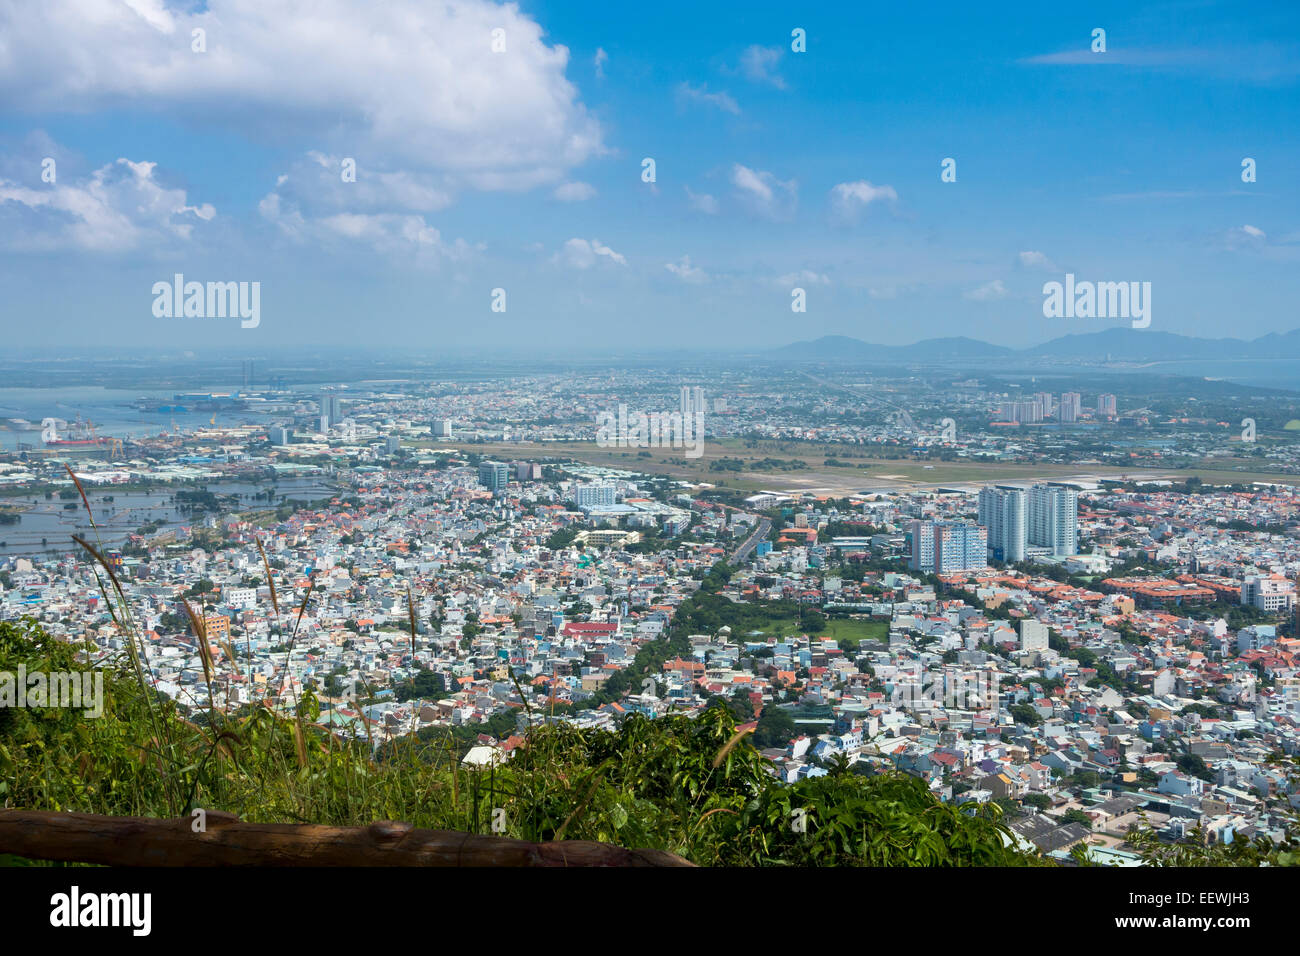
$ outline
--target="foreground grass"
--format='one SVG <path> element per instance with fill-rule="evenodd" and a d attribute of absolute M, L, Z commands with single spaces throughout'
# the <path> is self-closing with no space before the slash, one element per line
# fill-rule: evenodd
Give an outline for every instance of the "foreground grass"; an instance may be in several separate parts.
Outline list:
<path fill-rule="evenodd" d="M 1035 859 L 1008 849 L 996 807 L 956 809 L 935 799 L 919 780 L 903 775 L 860 776 L 839 765 L 829 775 L 786 786 L 777 782 L 725 707 L 711 708 L 699 717 L 628 718 L 617 732 L 581 731 L 561 724 L 533 728 L 512 760 L 498 767 L 467 771 L 450 739 L 402 739 L 372 756 L 367 743 L 332 736 L 313 723 L 315 700 L 305 696 L 297 715 L 283 718 L 263 706 L 191 721 L 171 703 L 144 693 L 127 665 L 106 675 L 104 715 L 91 720 L 75 709 L 0 709 L 0 799 L 12 808 L 163 817 L 185 816 L 193 807 L 231 812 L 250 822 L 303 822 L 357 826 L 395 818 L 423 827 L 502 835 L 531 840 L 587 839 L 674 852 L 702 865 L 1024 865 Z M 82 670 L 76 650 L 30 624 L 0 623 L 0 671 Z"/>

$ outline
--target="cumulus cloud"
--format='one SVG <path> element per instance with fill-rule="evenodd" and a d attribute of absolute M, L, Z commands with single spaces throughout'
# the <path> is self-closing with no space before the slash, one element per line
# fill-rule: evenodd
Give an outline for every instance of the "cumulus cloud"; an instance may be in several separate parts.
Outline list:
<path fill-rule="evenodd" d="M 95 252 L 131 251 L 152 247 L 164 247 L 178 240 L 189 240 L 197 224 L 215 219 L 216 209 L 209 203 L 191 203 L 184 189 L 165 187 L 154 178 L 155 163 L 120 158 L 79 181 L 56 175 L 55 184 L 27 185 L 0 178 L 0 234 L 9 237 L 5 244 L 8 248 L 35 251 L 77 249 Z M 39 162 L 32 161 L 31 168 L 40 169 Z"/>
<path fill-rule="evenodd" d="M 603 244 L 597 239 L 572 238 L 566 241 L 561 251 L 557 256 L 558 260 L 574 268 L 583 269 L 592 268 L 602 257 L 620 265 L 626 265 L 625 257 Z"/>
<path fill-rule="evenodd" d="M 975 301 L 991 301 L 1007 297 L 1008 292 L 1001 280 L 993 280 L 963 294 L 965 298 Z"/>
<path fill-rule="evenodd" d="M 435 264 L 445 259 L 460 261 L 483 249 L 482 245 L 473 246 L 461 238 L 450 242 L 444 240 L 439 230 L 418 214 L 340 212 L 317 216 L 306 216 L 299 207 L 286 205 L 279 194 L 273 192 L 259 202 L 259 211 L 266 220 L 274 225 L 287 237 L 298 242 L 326 245 L 361 245 L 386 255 L 409 255 L 426 264 Z"/>
<path fill-rule="evenodd" d="M 372 210 L 387 208 L 432 212 L 447 208 L 453 200 L 444 180 L 436 174 L 385 169 L 370 165 L 365 158 L 327 154 L 314 150 L 309 152 L 278 179 L 276 190 L 295 200 L 325 209 Z M 349 166 L 349 181 L 344 180 L 344 172 Z"/>
<path fill-rule="evenodd" d="M 778 219 L 787 218 L 792 215 L 797 203 L 797 181 L 781 181 L 769 172 L 751 169 L 740 164 L 733 164 L 731 180 L 741 199 L 754 211 L 769 218 Z"/>
<path fill-rule="evenodd" d="M 543 43 L 541 27 L 514 4 L 499 6 L 486 0 L 391 0 L 382 4 L 358 4 L 350 0 L 214 0 L 181 12 L 155 0 L 48 0 L 36 5 L 0 5 L 0 103 L 12 110 L 53 111 L 136 108 L 179 116 L 237 116 L 244 134 L 330 136 L 332 143 L 309 142 L 349 153 L 387 156 L 393 166 L 440 171 L 473 189 L 518 189 L 562 181 L 567 170 L 604 151 L 600 128 L 565 75 L 570 51 Z M 206 30 L 207 53 L 192 52 L 190 38 L 193 28 Z M 491 33 L 496 27 L 506 31 L 507 53 L 491 52 Z"/>
<path fill-rule="evenodd" d="M 588 183 L 579 181 L 563 183 L 555 189 L 552 194 L 553 198 L 566 202 L 576 202 L 583 201 L 593 198 L 596 194 L 595 188 Z"/>
<path fill-rule="evenodd" d="M 678 263 L 668 263 L 664 266 L 669 272 L 679 277 L 684 281 L 694 283 L 700 283 L 708 280 L 708 275 L 702 268 L 692 265 L 688 255 L 683 255 Z"/>
<path fill-rule="evenodd" d="M 698 103 L 714 107 L 734 115 L 739 115 L 740 109 L 734 98 L 724 92 L 708 92 L 707 84 L 702 84 L 697 88 L 692 86 L 688 83 L 684 82 L 677 85 L 676 92 L 679 103 Z"/>
<path fill-rule="evenodd" d="M 786 84 L 783 78 L 775 72 L 785 51 L 780 47 L 765 47 L 751 44 L 742 54 L 740 60 L 740 72 L 752 82 L 769 85 L 779 89 L 786 89 Z"/>
<path fill-rule="evenodd" d="M 1018 259 L 1021 266 L 1027 268 L 1053 272 L 1059 271 L 1058 266 L 1048 257 L 1040 251 L 1022 251 L 1018 253 Z"/>
<path fill-rule="evenodd" d="M 124 0 L 125 4 L 147 23 L 162 32 L 170 35 L 175 32 L 175 22 L 172 16 L 165 8 L 162 0 Z"/>
<path fill-rule="evenodd" d="M 341 240 L 364 244 L 383 253 L 414 252 L 426 257 L 464 258 L 472 248 L 461 239 L 448 244 L 422 214 L 440 211 L 453 201 L 438 174 L 373 168 L 362 158 L 329 155 L 312 150 L 278 177 L 275 189 L 259 201 L 258 212 L 284 235 L 296 241 L 328 243 Z"/>
<path fill-rule="evenodd" d="M 593 59 L 593 63 L 595 74 L 598 79 L 605 79 L 604 67 L 609 58 L 607 52 L 602 48 L 598 48 Z"/>
<path fill-rule="evenodd" d="M 831 191 L 832 208 L 839 219 L 850 222 L 856 221 L 871 203 L 884 201 L 896 202 L 898 197 L 894 187 L 886 185 L 876 186 L 865 180 L 837 184 Z"/>
<path fill-rule="evenodd" d="M 706 193 L 694 193 L 688 185 L 685 189 L 690 206 L 698 211 L 711 215 L 719 213 L 719 204 L 715 197 Z"/>
<path fill-rule="evenodd" d="M 338 235 L 351 239 L 366 241 L 376 245 L 383 245 L 398 239 L 404 242 L 427 246 L 438 246 L 442 240 L 439 231 L 425 222 L 423 217 L 414 215 L 342 213 L 319 220 L 324 227 Z"/>

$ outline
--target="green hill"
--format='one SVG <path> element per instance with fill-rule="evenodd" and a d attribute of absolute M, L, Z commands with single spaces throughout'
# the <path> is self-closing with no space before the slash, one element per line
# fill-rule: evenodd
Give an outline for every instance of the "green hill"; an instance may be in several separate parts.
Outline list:
<path fill-rule="evenodd" d="M 332 737 L 310 722 L 319 713 L 310 695 L 292 719 L 259 707 L 228 715 L 219 712 L 183 716 L 173 703 L 144 692 L 128 658 L 105 681 L 106 702 L 102 717 L 89 719 L 76 709 L 0 709 L 0 796 L 13 808 L 164 817 L 180 817 L 196 807 L 230 812 L 249 822 L 311 822 L 335 825 L 367 825 L 375 820 L 400 819 L 422 827 L 492 833 L 494 819 L 507 835 L 530 840 L 591 839 L 632 847 L 670 850 L 703 865 L 1015 865 L 1035 861 L 1007 848 L 997 808 L 960 809 L 936 800 L 919 780 L 902 774 L 862 777 L 840 764 L 824 776 L 783 786 L 737 728 L 727 707 L 711 707 L 698 717 L 628 718 L 616 733 L 547 725 L 533 730 L 512 760 L 494 769 L 466 770 L 451 736 L 398 740 L 373 761 L 368 744 Z M 33 622 L 0 623 L 0 672 L 85 670 L 72 646 L 51 638 Z"/>

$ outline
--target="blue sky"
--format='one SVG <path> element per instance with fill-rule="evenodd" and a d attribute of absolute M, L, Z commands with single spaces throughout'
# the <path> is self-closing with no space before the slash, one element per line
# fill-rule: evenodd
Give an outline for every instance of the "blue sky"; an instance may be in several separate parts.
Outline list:
<path fill-rule="evenodd" d="M 0 314 L 8 345 L 113 344 L 186 348 L 359 343 L 410 347 L 570 344 L 579 350 L 776 345 L 832 333 L 893 345 L 959 333 L 1011 345 L 1120 324 L 1110 319 L 1044 319 L 1042 285 L 1070 273 L 1096 281 L 1151 281 L 1153 330 L 1242 338 L 1300 327 L 1294 304 L 1300 296 L 1300 6 L 1292 3 L 1027 4 L 827 5 L 819 13 L 791 3 L 543 3 L 212 0 L 206 4 L 137 0 L 52 0 L 39 6 L 0 1 Z M 261 282 L 261 323 L 155 317 L 151 287 L 179 271 L 189 280 Z M 956 159 L 957 182 L 940 182 L 940 161 Z M 807 312 L 791 313 L 791 288 L 805 289 Z M 1257 182 L 1241 182 L 1242 158 L 1256 160 Z M 356 159 L 357 182 L 341 181 L 342 159 Z M 642 182 L 642 158 L 655 158 L 656 182 Z M 490 311 L 494 288 L 506 289 L 506 312 Z M 1106 53 L 1091 52 L 1093 29 L 1106 30 Z M 806 30 L 806 52 L 791 51 L 792 29 Z M 44 158 L 55 159 L 55 183 L 41 181 Z M 193 29 L 204 29 L 205 51 L 193 51 Z M 504 52 L 491 50 L 495 28 L 504 29 Z"/>

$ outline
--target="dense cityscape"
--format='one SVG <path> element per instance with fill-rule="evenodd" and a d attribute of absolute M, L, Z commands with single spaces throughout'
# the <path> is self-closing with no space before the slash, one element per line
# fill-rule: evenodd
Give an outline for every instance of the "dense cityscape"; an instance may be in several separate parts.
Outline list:
<path fill-rule="evenodd" d="M 0 619 L 35 618 L 55 636 L 92 638 L 103 660 L 119 659 L 126 644 L 87 541 L 108 561 L 143 634 L 149 684 L 190 713 L 264 706 L 290 713 L 307 694 L 320 700 L 319 724 L 378 750 L 405 736 L 454 729 L 467 766 L 508 762 L 532 725 L 557 722 L 613 730 L 632 713 L 654 718 L 725 706 L 752 732 L 772 775 L 787 783 L 826 774 L 837 759 L 867 775 L 894 770 L 917 776 L 942 802 L 1002 802 L 1017 840 L 1057 858 L 1121 866 L 1142 862 L 1126 836 L 1139 821 L 1173 844 L 1195 831 L 1215 841 L 1283 836 L 1300 777 L 1271 758 L 1300 749 L 1300 641 L 1296 626 L 1300 495 L 1288 481 L 1230 480 L 1233 466 L 1290 473 L 1293 450 L 1281 421 L 1264 457 L 1246 456 L 1225 423 L 1121 406 L 1115 394 L 1046 393 L 1008 400 L 999 386 L 968 376 L 907 413 L 905 388 L 867 378 L 829 390 L 817 375 L 813 397 L 787 391 L 784 404 L 736 371 L 709 376 L 725 386 L 669 385 L 663 376 L 531 377 L 453 387 L 435 382 L 305 389 L 257 387 L 133 403 L 141 419 L 215 408 L 205 425 L 133 425 L 121 439 L 47 417 L 41 441 L 16 441 L 0 460 Z M 594 433 L 597 415 L 616 404 L 657 410 L 664 420 L 704 422 L 704 455 L 693 463 L 671 433 L 634 435 L 612 449 Z M 1074 473 L 963 481 L 961 467 L 1070 465 Z M 1223 469 L 1222 485 L 1155 467 L 1185 454 Z M 684 606 L 703 611 L 715 626 L 670 642 L 671 624 Z M 1094 456 L 1068 451 L 1065 428 L 1088 423 Z M 183 605 L 198 608 L 213 673 Z M 727 569 L 716 595 L 699 590 L 714 568 Z M 5 423 L 17 439 L 37 423 L 11 417 Z M 1141 466 L 1121 474 L 1100 466 L 1136 459 Z M 947 484 L 926 470 L 952 468 Z"/>

